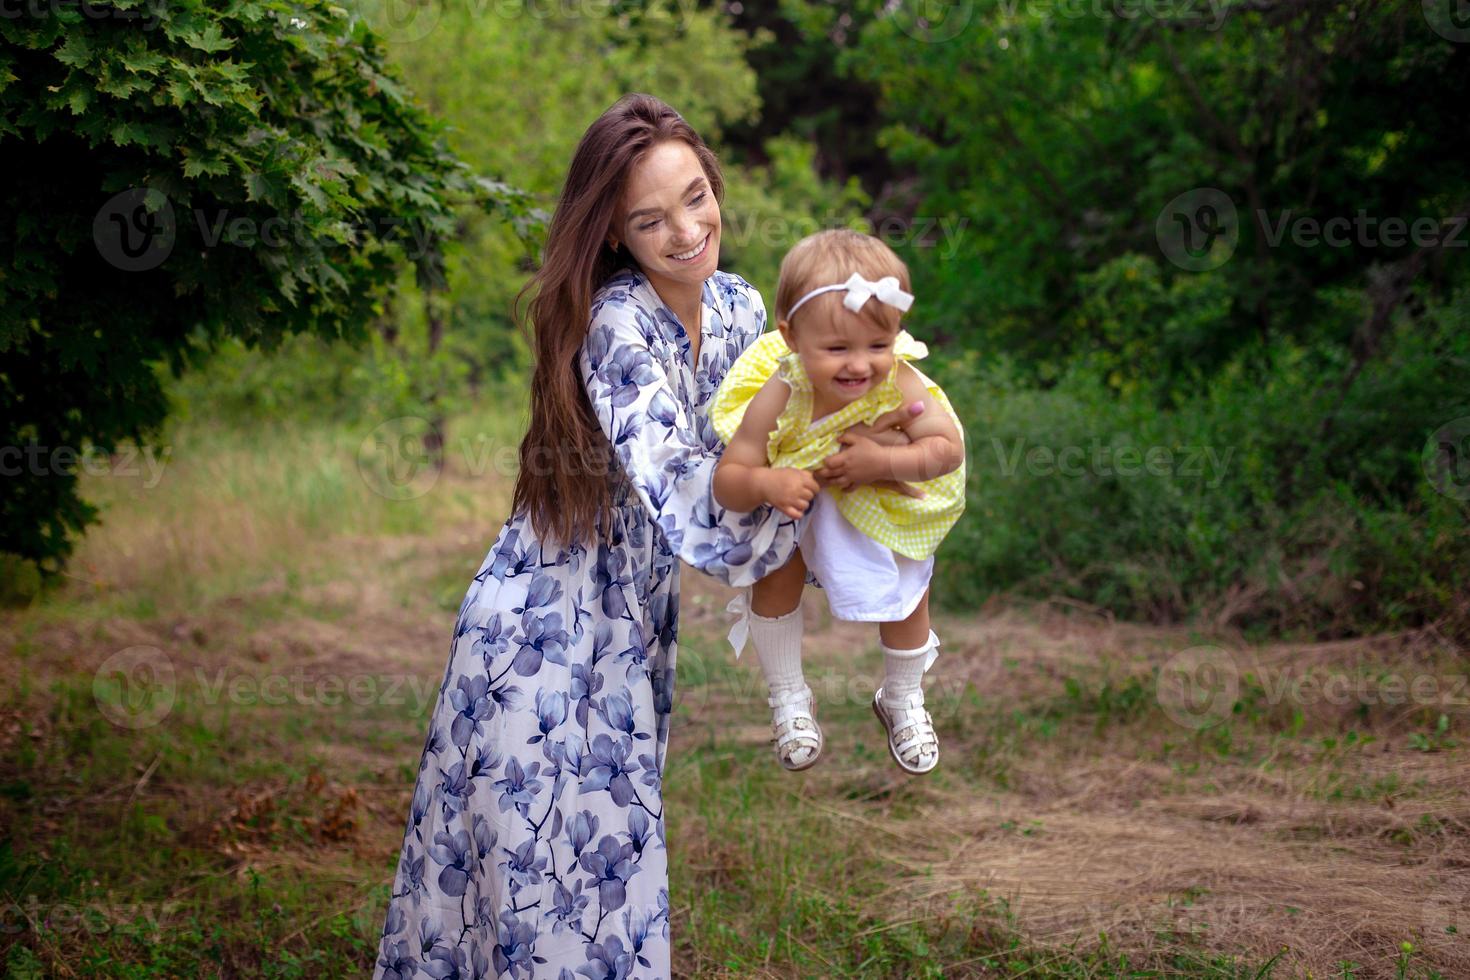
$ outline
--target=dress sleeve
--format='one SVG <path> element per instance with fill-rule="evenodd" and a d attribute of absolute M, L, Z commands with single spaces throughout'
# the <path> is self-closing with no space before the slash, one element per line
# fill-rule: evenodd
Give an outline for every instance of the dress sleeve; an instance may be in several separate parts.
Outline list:
<path fill-rule="evenodd" d="M 906 331 L 901 331 L 895 343 L 895 356 L 910 367 L 939 405 L 950 416 L 963 438 L 964 430 L 962 421 L 942 389 L 913 362 L 927 357 L 928 353 L 927 345 L 913 337 Z"/>
<path fill-rule="evenodd" d="M 710 418 L 721 441 L 727 445 L 732 441 L 751 402 L 776 372 L 782 356 L 789 352 L 780 334 L 771 332 L 762 335 L 739 356 L 720 385 L 710 409 Z"/>
<path fill-rule="evenodd" d="M 788 561 L 795 550 L 802 525 L 765 504 L 749 514 L 723 509 L 713 497 L 713 478 L 720 452 L 707 448 L 694 419 L 689 416 L 650 344 L 659 331 L 651 315 L 626 293 L 594 305 L 593 319 L 578 362 L 595 416 L 613 448 L 616 459 L 671 552 L 700 571 L 740 588 L 747 586 Z"/>

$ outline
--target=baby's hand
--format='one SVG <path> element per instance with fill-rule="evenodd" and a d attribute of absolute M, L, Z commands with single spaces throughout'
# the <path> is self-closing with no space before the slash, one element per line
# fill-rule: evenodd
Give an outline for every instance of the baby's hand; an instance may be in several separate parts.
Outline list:
<path fill-rule="evenodd" d="M 888 450 L 870 438 L 847 431 L 839 439 L 844 448 L 825 459 L 817 474 L 828 484 L 843 490 L 849 490 L 856 486 L 892 479 L 893 473 L 887 455 Z"/>
<path fill-rule="evenodd" d="M 761 491 L 767 502 L 789 517 L 798 518 L 804 514 L 821 487 L 809 471 L 787 467 L 759 471 L 762 480 Z"/>

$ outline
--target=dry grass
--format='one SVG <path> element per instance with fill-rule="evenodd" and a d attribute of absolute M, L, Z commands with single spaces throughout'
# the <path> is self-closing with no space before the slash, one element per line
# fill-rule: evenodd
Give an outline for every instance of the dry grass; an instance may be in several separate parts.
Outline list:
<path fill-rule="evenodd" d="M 1182 975 L 1247 976 L 1276 956 L 1275 975 L 1370 977 L 1470 977 L 1470 730 L 1465 651 L 1432 631 L 1338 643 L 1245 643 L 1239 636 L 1121 623 L 1072 603 L 998 607 L 939 618 L 944 648 L 927 684 L 944 749 L 939 773 L 911 780 L 891 766 L 866 701 L 880 677 L 873 630 L 827 617 L 819 594 L 808 597 L 808 666 L 829 743 L 823 763 L 802 776 L 780 772 L 769 752 L 766 708 L 752 656 L 733 666 L 723 645 L 727 590 L 686 573 L 680 679 L 667 786 L 674 867 L 674 926 L 680 975 L 697 977 Z M 203 972 L 333 976 L 370 960 L 406 814 L 425 719 L 442 675 L 454 612 L 506 508 L 508 485 L 454 457 L 432 492 L 403 505 L 339 480 L 361 435 L 271 448 L 194 445 L 159 487 L 133 495 L 113 483 L 114 511 L 78 553 L 84 576 L 38 609 L 0 614 L 0 668 L 16 681 L 0 705 L 0 824 L 21 829 L 0 861 L 4 892 L 81 903 L 105 894 L 180 904 L 174 920 L 134 944 L 120 931 L 87 950 L 22 929 L 0 937 L 0 963 L 21 943 L 49 975 Z M 92 678 L 111 653 L 137 645 L 162 651 L 180 678 L 181 700 L 165 724 L 134 732 L 107 724 L 93 699 Z M 321 680 L 366 678 L 378 697 L 364 705 L 206 696 L 223 681 L 255 685 L 270 676 L 300 677 L 310 692 Z M 1236 696 L 1196 725 L 1197 705 L 1159 697 L 1159 678 L 1179 669 L 1181 652 L 1202 647 Z M 1396 678 L 1431 678 L 1435 697 L 1391 694 Z M 1345 698 L 1293 686 L 1309 676 L 1343 679 Z"/>
<path fill-rule="evenodd" d="M 1463 652 L 1430 633 L 1327 644 L 1278 643 L 1252 647 L 1229 635 L 1207 638 L 1230 657 L 1247 706 L 1197 733 L 1170 720 L 1156 702 L 1154 671 L 1203 639 L 1186 631 L 1114 623 L 1106 618 L 1042 606 L 939 621 L 944 650 L 926 686 L 943 697 L 968 688 L 976 697 L 940 704 L 944 776 L 907 781 L 859 745 L 880 746 L 880 729 L 870 718 L 829 737 L 828 759 L 790 784 L 801 803 L 828 815 L 835 832 L 890 865 L 892 881 L 869 900 L 869 914 L 891 922 L 934 915 L 958 895 L 982 895 L 1001 904 L 1027 939 L 1043 947 L 1088 949 L 1105 933 L 1109 946 L 1149 960 L 1182 948 L 1233 954 L 1261 964 L 1280 952 L 1279 976 L 1337 976 L 1345 960 L 1359 964 L 1357 976 L 1407 975 L 1470 976 L 1470 764 L 1461 741 L 1418 751 L 1408 740 L 1443 711 L 1461 735 L 1470 727 L 1463 694 L 1452 693 L 1467 667 Z M 834 676 L 875 674 L 869 628 L 827 620 L 818 597 L 808 596 L 808 652 L 817 691 L 844 691 Z M 751 675 L 731 685 L 736 697 L 708 700 L 696 727 L 723 728 L 732 739 L 760 743 L 765 735 Z M 1364 704 L 1360 691 L 1393 699 L 1370 681 L 1383 675 L 1436 678 L 1440 700 L 1430 704 Z M 1312 672 L 1367 680 L 1341 705 L 1281 686 L 1283 671 L 1298 679 Z M 1131 678 L 1149 695 L 1146 704 L 1112 713 L 1087 696 L 1105 684 L 1124 691 Z M 696 609 L 721 609 L 726 592 L 689 579 Z M 1251 677 L 1264 682 L 1265 697 L 1252 698 Z M 826 714 L 851 714 L 828 696 Z M 714 616 L 695 615 L 699 628 L 712 627 Z M 1031 730 L 1018 742 L 1006 729 Z"/>

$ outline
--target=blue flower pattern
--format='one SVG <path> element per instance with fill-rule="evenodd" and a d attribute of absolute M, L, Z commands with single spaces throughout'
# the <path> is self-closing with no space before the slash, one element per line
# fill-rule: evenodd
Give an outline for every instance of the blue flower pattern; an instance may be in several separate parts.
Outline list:
<path fill-rule="evenodd" d="M 668 884 L 662 781 L 676 670 L 680 560 L 735 586 L 746 586 L 790 559 L 802 526 L 767 507 L 750 514 L 726 512 L 713 499 L 712 478 L 722 446 L 707 418 L 708 405 L 730 365 L 765 330 L 765 308 L 757 291 L 738 276 L 718 272 L 703 284 L 701 341 L 697 365 L 685 330 L 641 273 L 624 269 L 597 290 L 578 366 L 596 416 L 615 453 L 614 506 L 605 539 L 569 546 L 540 541 L 524 514 L 512 514 L 486 556 L 460 605 L 444 679 L 429 725 L 376 963 L 377 978 L 466 977 L 651 980 L 671 976 Z"/>

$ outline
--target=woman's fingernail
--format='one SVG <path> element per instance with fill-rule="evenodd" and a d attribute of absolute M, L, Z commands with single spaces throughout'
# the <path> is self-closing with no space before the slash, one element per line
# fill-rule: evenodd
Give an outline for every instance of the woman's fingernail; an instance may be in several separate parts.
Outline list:
<path fill-rule="evenodd" d="M 914 415 L 921 414 L 925 409 L 925 404 L 921 401 L 916 401 L 908 407 L 909 412 Z"/>

